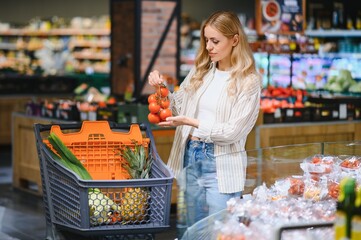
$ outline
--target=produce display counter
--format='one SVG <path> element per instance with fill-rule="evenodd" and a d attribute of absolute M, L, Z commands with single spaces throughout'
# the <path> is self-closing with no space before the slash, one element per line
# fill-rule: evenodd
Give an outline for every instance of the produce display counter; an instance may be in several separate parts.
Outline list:
<path fill-rule="evenodd" d="M 0 95 L 0 123 L 1 121 L 0 128 L 0 145 L 11 145 L 11 136 L 12 114 L 14 112 L 25 112 L 26 106 L 27 103 L 35 98 L 40 98 L 46 100 L 50 100 L 62 98 L 66 99 L 72 96 L 72 94 L 53 94 L 52 96 L 46 95 L 29 95 L 31 94 L 14 95 L 8 94 L 10 95 Z"/>
<path fill-rule="evenodd" d="M 42 194 L 40 169 L 39 164 L 39 160 L 37 152 L 36 143 L 34 132 L 34 123 L 48 124 L 63 123 L 66 121 L 28 116 L 22 113 L 13 112 L 11 121 L 12 129 L 12 153 L 13 183 L 13 187 L 32 193 L 39 195 Z"/>
<path fill-rule="evenodd" d="M 361 120 L 355 120 L 353 121 L 340 121 L 318 122 L 291 123 L 273 124 L 264 124 L 256 126 L 255 135 L 256 136 L 254 148 L 261 148 L 277 146 L 296 144 L 319 142 L 327 142 L 346 141 L 361 140 Z"/>
<path fill-rule="evenodd" d="M 28 97 L 16 97 L 16 98 L 9 96 L 11 97 L 1 97 L 0 100 L 0 123 L 1 121 L 0 128 L 0 144 L 3 145 L 7 145 L 11 144 L 11 128 L 12 122 L 11 115 L 13 111 L 24 111 L 24 107 L 26 103 L 30 98 Z"/>

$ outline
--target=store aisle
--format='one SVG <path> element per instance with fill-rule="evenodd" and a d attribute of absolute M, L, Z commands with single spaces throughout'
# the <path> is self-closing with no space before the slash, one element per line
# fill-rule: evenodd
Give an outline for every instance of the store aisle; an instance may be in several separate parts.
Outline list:
<path fill-rule="evenodd" d="M 7 146 L 0 146 L 0 240 L 40 240 L 45 239 L 46 224 L 45 221 L 43 203 L 42 198 L 20 190 L 12 188 L 11 148 Z M 155 240 L 172 240 L 176 238 L 175 217 L 175 211 L 172 211 L 171 216 L 171 229 L 162 233 L 156 234 Z"/>

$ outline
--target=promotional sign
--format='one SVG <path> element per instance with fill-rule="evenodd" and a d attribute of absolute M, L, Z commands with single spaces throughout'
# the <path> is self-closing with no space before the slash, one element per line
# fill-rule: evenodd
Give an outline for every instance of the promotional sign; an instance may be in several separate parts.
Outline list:
<path fill-rule="evenodd" d="M 256 0 L 256 26 L 258 34 L 271 33 L 282 34 L 286 34 L 303 33 L 305 26 L 305 0 Z"/>

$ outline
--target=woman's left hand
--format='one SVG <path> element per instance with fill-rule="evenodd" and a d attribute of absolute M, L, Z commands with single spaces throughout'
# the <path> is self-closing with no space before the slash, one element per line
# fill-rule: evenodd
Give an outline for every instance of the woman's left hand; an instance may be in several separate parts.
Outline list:
<path fill-rule="evenodd" d="M 166 121 L 161 122 L 157 125 L 161 126 L 166 127 L 175 127 L 183 125 L 187 125 L 192 126 L 198 128 L 199 122 L 197 119 L 195 119 L 183 116 L 172 116 L 174 117 L 168 117 L 166 120 Z"/>

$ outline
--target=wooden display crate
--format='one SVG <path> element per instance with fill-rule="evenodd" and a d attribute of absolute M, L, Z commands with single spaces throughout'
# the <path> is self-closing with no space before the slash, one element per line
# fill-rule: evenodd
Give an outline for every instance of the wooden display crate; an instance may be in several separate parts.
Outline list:
<path fill-rule="evenodd" d="M 36 143 L 33 126 L 36 123 L 49 124 L 65 122 L 52 119 L 43 118 L 27 116 L 21 113 L 12 113 L 12 148 L 13 170 L 13 187 L 29 192 L 34 193 L 38 195 L 42 195 L 42 188 L 40 171 L 38 154 L 37 153 Z"/>

